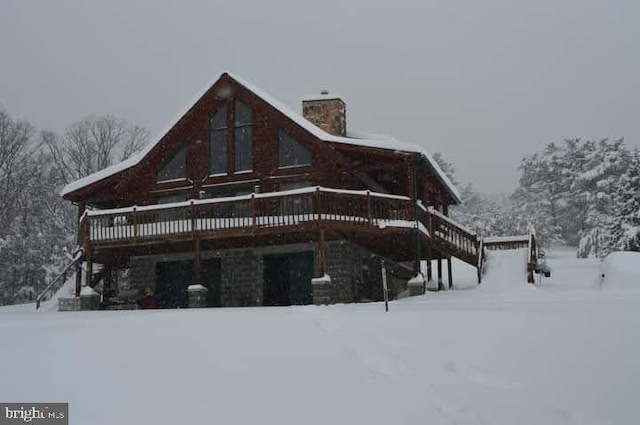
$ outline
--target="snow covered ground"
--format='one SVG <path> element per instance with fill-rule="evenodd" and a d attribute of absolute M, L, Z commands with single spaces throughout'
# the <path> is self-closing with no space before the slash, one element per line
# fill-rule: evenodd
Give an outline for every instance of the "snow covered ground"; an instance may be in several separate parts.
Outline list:
<path fill-rule="evenodd" d="M 191 423 L 294 424 L 640 424 L 640 281 L 621 285 L 601 285 L 599 261 L 575 259 L 573 253 L 562 251 L 548 254 L 552 277 L 535 286 L 525 284 L 523 251 L 492 254 L 483 285 L 476 286 L 474 270 L 454 263 L 454 290 L 392 302 L 388 315 L 381 304 L 264 308 L 71 313 L 35 312 L 32 305 L 0 309 L 0 401 L 69 401 L 71 424 L 186 424 Z"/>

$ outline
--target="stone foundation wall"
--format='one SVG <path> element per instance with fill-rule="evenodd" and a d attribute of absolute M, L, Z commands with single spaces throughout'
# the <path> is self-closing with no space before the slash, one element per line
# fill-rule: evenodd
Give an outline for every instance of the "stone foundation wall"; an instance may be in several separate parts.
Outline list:
<path fill-rule="evenodd" d="M 364 248 L 347 241 L 332 241 L 327 244 L 327 274 L 331 275 L 332 283 L 331 303 L 337 303 L 379 301 L 383 299 L 381 263 L 382 258 Z M 391 300 L 407 289 L 407 280 L 412 277 L 412 272 L 392 261 L 385 258 L 385 267 L 387 271 L 387 281 Z"/>
<path fill-rule="evenodd" d="M 244 249 L 242 250 L 232 250 L 224 251 L 221 256 L 222 260 L 221 302 L 223 306 L 229 307 L 242 306 L 258 306 L 263 304 L 263 255 L 250 249 Z"/>
<path fill-rule="evenodd" d="M 85 311 L 98 310 L 100 305 L 100 295 L 92 295 L 90 296 L 84 296 L 68 298 L 58 298 L 58 311 Z"/>
<path fill-rule="evenodd" d="M 326 273 L 331 277 L 331 283 L 320 285 L 314 285 L 314 304 L 324 304 L 379 301 L 383 299 L 381 269 L 382 258 L 355 244 L 343 240 L 326 242 Z M 220 305 L 227 307 L 252 306 L 263 306 L 264 266 L 264 256 L 307 251 L 317 252 L 317 245 L 313 243 L 259 247 L 202 252 L 202 259 L 213 258 L 221 258 Z M 129 281 L 130 291 L 141 290 L 148 284 L 155 285 L 156 267 L 157 262 L 178 261 L 194 258 L 192 253 L 138 257 L 132 259 Z M 389 260 L 385 260 L 390 294 L 390 298 L 394 299 L 407 289 L 407 280 L 413 276 L 411 271 Z M 314 275 L 318 276 L 317 263 Z"/>

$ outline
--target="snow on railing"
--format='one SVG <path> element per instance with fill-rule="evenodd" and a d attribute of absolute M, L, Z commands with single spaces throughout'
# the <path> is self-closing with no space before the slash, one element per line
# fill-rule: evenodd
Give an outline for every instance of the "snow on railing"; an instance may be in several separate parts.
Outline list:
<path fill-rule="evenodd" d="M 211 232 L 220 232 L 220 237 L 278 227 L 311 225 L 320 221 L 331 225 L 414 229 L 430 238 L 438 240 L 450 255 L 461 256 L 469 263 L 477 264 L 479 239 L 476 233 L 430 207 L 425 207 L 420 201 L 414 205 L 409 197 L 366 191 L 339 189 L 317 186 L 276 192 L 256 193 L 232 197 L 191 200 L 173 203 L 128 207 L 105 210 L 86 210 L 81 219 L 81 232 L 83 243 L 146 239 L 168 236 L 184 237 L 194 233 Z"/>
<path fill-rule="evenodd" d="M 409 197 L 365 191 L 335 189 L 318 186 L 277 192 L 259 193 L 223 198 L 192 200 L 174 203 L 130 207 L 86 212 L 82 219 L 81 230 L 84 238 L 90 241 L 103 241 L 145 238 L 166 235 L 177 235 L 198 232 L 239 229 L 252 229 L 299 225 L 315 221 L 336 222 L 383 227 L 416 228 L 415 218 Z M 425 221 L 416 227 L 424 233 L 428 234 Z"/>
<path fill-rule="evenodd" d="M 329 193 L 336 193 L 348 195 L 365 196 L 369 196 L 377 198 L 393 199 L 397 200 L 410 201 L 409 197 L 398 195 L 394 195 L 368 191 L 347 190 L 328 188 L 319 186 L 303 188 L 282 191 L 259 193 L 229 197 L 206 199 L 189 200 L 180 202 L 128 207 L 92 211 L 86 210 L 84 215 L 94 216 L 130 213 L 136 210 L 137 212 L 161 210 L 171 208 L 186 207 L 192 205 L 202 205 L 234 202 L 255 199 L 277 198 L 297 195 L 312 194 L 316 192 Z"/>
<path fill-rule="evenodd" d="M 440 219 L 444 220 L 468 234 L 476 236 L 477 234 L 476 232 L 459 223 L 432 207 L 428 207 L 427 209 L 429 213 L 439 217 Z"/>

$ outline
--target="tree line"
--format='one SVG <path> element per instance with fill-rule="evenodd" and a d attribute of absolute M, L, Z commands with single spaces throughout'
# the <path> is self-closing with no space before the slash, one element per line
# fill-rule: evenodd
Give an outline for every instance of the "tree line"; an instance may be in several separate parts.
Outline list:
<path fill-rule="evenodd" d="M 143 128 L 113 116 L 88 116 L 70 125 L 60 134 L 48 130 L 38 131 L 30 122 L 14 118 L 0 106 L 0 305 L 14 304 L 32 301 L 50 280 L 54 278 L 69 260 L 76 243 L 77 210 L 70 202 L 64 201 L 60 195 L 61 189 L 69 183 L 127 158 L 142 147 L 147 142 L 148 134 Z"/>
<path fill-rule="evenodd" d="M 452 209 L 454 218 L 485 236 L 496 236 L 526 234 L 529 222 L 535 226 L 538 238 L 546 245 L 557 243 L 575 247 L 579 257 L 604 257 L 610 252 L 623 250 L 640 251 L 640 151 L 627 147 L 623 139 L 584 140 L 571 138 L 560 143 L 549 143 L 539 151 L 523 158 L 519 167 L 520 174 L 519 185 L 510 196 L 489 196 L 478 192 L 469 184 L 462 189 L 463 205 Z M 438 154 L 437 159 L 445 170 L 455 179 L 455 168 Z"/>

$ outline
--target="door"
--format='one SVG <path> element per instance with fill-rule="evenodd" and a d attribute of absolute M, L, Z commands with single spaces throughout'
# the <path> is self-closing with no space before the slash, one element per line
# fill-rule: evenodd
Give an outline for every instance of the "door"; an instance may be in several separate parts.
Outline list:
<path fill-rule="evenodd" d="M 287 256 L 279 255 L 269 255 L 264 257 L 264 283 L 263 294 L 265 306 L 281 306 L 290 305 L 290 295 L 289 297 L 290 287 L 289 260 Z"/>
<path fill-rule="evenodd" d="M 290 303 L 293 305 L 305 305 L 313 303 L 313 289 L 311 281 L 314 273 L 314 253 L 310 251 L 291 255 L 289 256 L 290 264 Z"/>
<path fill-rule="evenodd" d="M 178 308 L 184 308 L 188 307 L 187 289 L 193 280 L 194 266 L 193 260 L 182 261 L 162 262 L 156 264 L 156 284 L 155 299 L 157 307 L 165 309 Z"/>
<path fill-rule="evenodd" d="M 304 305 L 313 303 L 313 290 L 311 282 L 314 270 L 314 253 L 310 251 L 308 252 L 296 253 L 277 255 L 269 255 L 264 257 L 264 305 L 269 306 Z"/>

